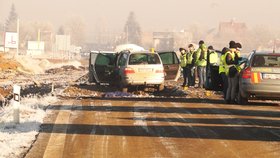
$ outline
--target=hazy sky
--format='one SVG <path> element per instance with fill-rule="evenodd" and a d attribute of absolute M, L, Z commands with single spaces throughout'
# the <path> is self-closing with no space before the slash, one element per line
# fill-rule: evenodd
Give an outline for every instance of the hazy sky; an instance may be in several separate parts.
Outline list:
<path fill-rule="evenodd" d="M 69 18 L 72 16 L 82 16 L 87 23 L 88 30 L 91 31 L 98 25 L 99 19 L 103 19 L 107 25 L 108 28 L 118 30 L 122 29 L 130 11 L 134 11 L 138 22 L 142 28 L 142 30 L 154 30 L 152 31 L 176 28 L 178 29 L 187 27 L 191 24 L 199 24 L 210 28 L 217 27 L 220 21 L 228 21 L 233 18 L 241 22 L 246 22 L 248 26 L 261 25 L 270 25 L 280 28 L 280 0 L 236 0 L 232 1 L 226 0 L 76 0 L 78 1 L 70 0 L 0 0 L 0 22 L 3 23 L 7 17 L 12 3 L 14 3 L 18 14 L 21 20 L 32 21 L 49 21 L 55 24 L 56 27 L 62 24 Z"/>

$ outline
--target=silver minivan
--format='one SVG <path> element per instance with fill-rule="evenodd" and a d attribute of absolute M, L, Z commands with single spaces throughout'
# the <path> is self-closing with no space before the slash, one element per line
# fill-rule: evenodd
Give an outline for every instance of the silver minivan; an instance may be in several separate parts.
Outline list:
<path fill-rule="evenodd" d="M 124 93 L 127 91 L 129 87 L 142 85 L 149 87 L 153 87 L 160 91 L 164 89 L 164 81 L 171 80 L 175 81 L 180 77 L 180 72 L 179 59 L 174 51 L 157 52 L 143 51 L 136 52 L 124 51 L 119 52 L 121 53 L 109 52 L 91 52 L 90 56 L 89 73 L 90 82 L 103 83 L 107 83 L 111 85 L 118 85 Z"/>

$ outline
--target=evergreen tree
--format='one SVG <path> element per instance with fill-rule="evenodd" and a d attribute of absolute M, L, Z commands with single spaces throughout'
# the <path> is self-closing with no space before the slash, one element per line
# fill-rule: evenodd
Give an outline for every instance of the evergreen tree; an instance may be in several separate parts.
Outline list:
<path fill-rule="evenodd" d="M 127 21 L 125 25 L 124 30 L 126 36 L 125 37 L 125 42 L 130 43 L 136 44 L 140 45 L 141 43 L 141 29 L 138 23 L 135 19 L 135 15 L 134 12 L 130 12 L 129 16 L 128 17 Z"/>
<path fill-rule="evenodd" d="M 5 27 L 6 31 L 11 32 L 16 32 L 17 30 L 17 24 L 18 14 L 16 13 L 15 6 L 16 5 L 12 4 L 10 12 L 7 20 L 6 21 L 6 25 Z"/>

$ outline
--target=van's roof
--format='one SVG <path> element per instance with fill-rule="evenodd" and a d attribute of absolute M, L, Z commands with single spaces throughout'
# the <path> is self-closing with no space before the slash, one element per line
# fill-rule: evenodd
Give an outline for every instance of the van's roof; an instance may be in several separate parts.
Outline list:
<path fill-rule="evenodd" d="M 90 53 L 112 53 L 113 54 L 117 52 L 109 51 L 90 51 Z"/>
<path fill-rule="evenodd" d="M 145 53 L 146 54 L 151 54 L 156 53 L 158 52 L 153 52 L 145 50 L 146 51 L 132 51 L 134 52 L 126 51 L 121 51 L 124 52 L 128 52 L 130 54 L 141 54 Z"/>

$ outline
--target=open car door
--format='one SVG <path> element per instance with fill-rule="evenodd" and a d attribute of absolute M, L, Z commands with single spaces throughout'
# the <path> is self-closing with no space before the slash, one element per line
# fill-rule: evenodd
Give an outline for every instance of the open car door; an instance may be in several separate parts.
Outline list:
<path fill-rule="evenodd" d="M 180 68 L 179 59 L 176 53 L 177 52 L 171 51 L 166 51 L 164 52 L 158 52 L 158 54 L 159 54 L 163 64 L 165 73 L 165 80 L 167 81 L 174 80 L 172 81 L 177 81 L 180 76 Z"/>
<path fill-rule="evenodd" d="M 102 83 L 107 83 L 112 84 L 115 79 L 115 75 L 114 71 L 115 69 L 116 53 L 114 52 L 108 52 L 102 51 L 96 52 L 98 51 L 94 51 L 90 53 L 90 57 L 89 62 L 90 60 L 89 69 L 89 82 L 95 82 L 99 84 Z"/>

